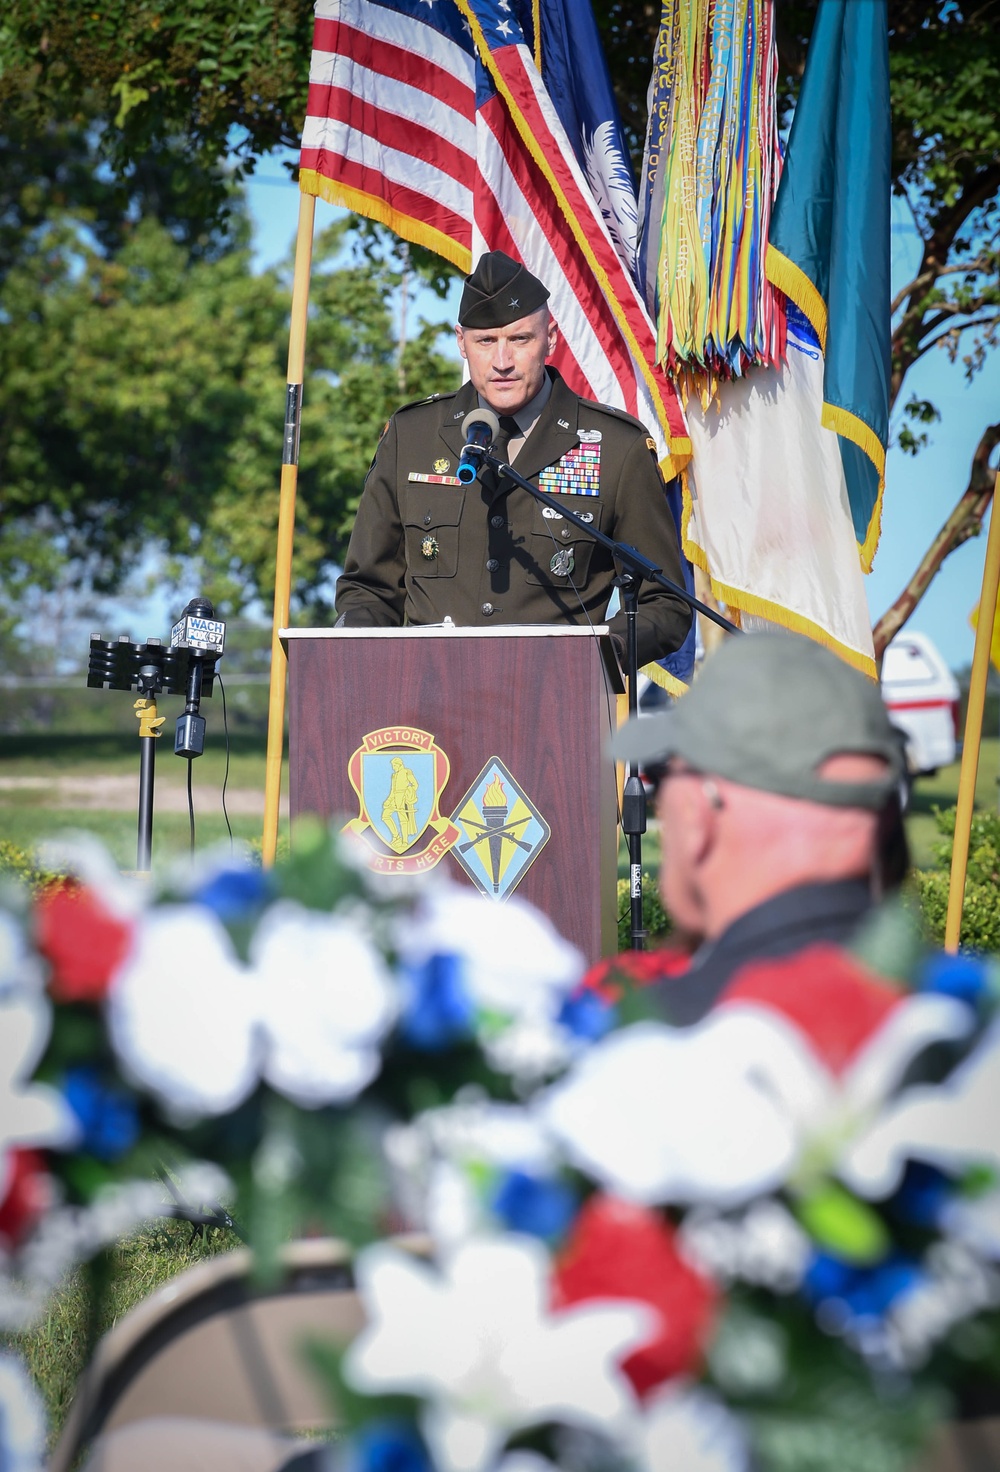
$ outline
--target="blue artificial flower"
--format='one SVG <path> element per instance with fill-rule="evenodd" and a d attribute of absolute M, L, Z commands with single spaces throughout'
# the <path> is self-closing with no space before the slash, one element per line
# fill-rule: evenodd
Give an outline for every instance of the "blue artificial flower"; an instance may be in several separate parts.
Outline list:
<path fill-rule="evenodd" d="M 353 1440 L 349 1462 L 351 1472 L 434 1472 L 423 1444 L 414 1428 L 403 1422 L 383 1421 L 364 1427 Z"/>
<path fill-rule="evenodd" d="M 420 966 L 408 969 L 407 978 L 409 995 L 400 1026 L 402 1035 L 410 1045 L 423 1051 L 440 1051 L 471 1036 L 475 1014 L 475 1008 L 463 980 L 463 962 L 455 954 L 436 954 Z"/>
<path fill-rule="evenodd" d="M 874 1267 L 856 1268 L 830 1254 L 820 1252 L 815 1255 L 802 1281 L 802 1291 L 807 1300 L 815 1305 L 834 1300 L 844 1308 L 844 1321 L 881 1318 L 898 1298 L 915 1286 L 924 1276 L 918 1263 L 900 1253 L 894 1253 Z"/>
<path fill-rule="evenodd" d="M 559 1013 L 558 1021 L 575 1036 L 590 1041 L 597 1041 L 611 1030 L 616 1020 L 616 1008 L 591 987 L 584 987 L 566 998 Z"/>
<path fill-rule="evenodd" d="M 135 1095 L 120 1086 L 103 1080 L 98 1069 L 91 1065 L 78 1065 L 67 1071 L 62 1088 L 64 1097 L 80 1123 L 82 1134 L 82 1148 L 101 1160 L 113 1161 L 131 1149 L 139 1139 L 140 1129 Z"/>
<path fill-rule="evenodd" d="M 982 960 L 967 954 L 934 953 L 925 960 L 917 978 L 918 990 L 944 994 L 975 1006 L 989 989 L 989 970 Z"/>
<path fill-rule="evenodd" d="M 947 1201 L 955 1195 L 956 1183 L 936 1167 L 922 1162 L 910 1161 L 906 1166 L 902 1182 L 890 1204 L 890 1210 L 896 1218 L 908 1224 L 924 1228 L 935 1228 L 938 1224 L 941 1212 Z"/>
<path fill-rule="evenodd" d="M 489 1203 L 508 1229 L 548 1240 L 562 1236 L 574 1219 L 578 1204 L 576 1194 L 563 1182 L 534 1176 L 521 1170 L 515 1169 L 504 1173 Z"/>
<path fill-rule="evenodd" d="M 269 876 L 262 870 L 248 867 L 225 869 L 218 872 L 193 895 L 193 899 L 214 912 L 222 922 L 230 922 L 250 918 L 269 896 L 271 887 Z"/>

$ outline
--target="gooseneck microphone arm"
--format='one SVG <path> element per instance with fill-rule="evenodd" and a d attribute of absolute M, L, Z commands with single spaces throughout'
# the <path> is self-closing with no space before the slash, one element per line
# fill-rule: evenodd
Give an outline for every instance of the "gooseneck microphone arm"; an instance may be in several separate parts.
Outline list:
<path fill-rule="evenodd" d="M 742 633 L 737 626 L 676 583 L 664 576 L 661 569 L 631 545 L 615 541 L 565 505 L 563 497 L 540 490 L 485 449 L 477 452 L 478 465 L 488 465 L 575 526 L 588 537 L 610 551 L 623 570 L 615 582 L 620 590 L 626 621 L 626 671 L 630 717 L 637 714 L 637 685 L 638 667 L 636 623 L 639 591 L 643 580 L 651 582 L 680 598 L 692 608 L 732 634 Z M 621 824 L 628 841 L 631 942 L 633 950 L 643 950 L 646 933 L 643 922 L 641 836 L 646 831 L 646 795 L 638 763 L 629 762 L 626 767 L 621 808 Z M 463 423 L 463 432 L 468 433 L 469 415 Z"/>

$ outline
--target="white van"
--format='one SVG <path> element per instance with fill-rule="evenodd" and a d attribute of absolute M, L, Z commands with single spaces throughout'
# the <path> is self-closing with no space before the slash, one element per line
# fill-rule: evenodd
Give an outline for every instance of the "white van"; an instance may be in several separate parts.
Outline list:
<path fill-rule="evenodd" d="M 911 776 L 930 774 L 955 761 L 959 753 L 960 717 L 960 691 L 957 681 L 933 643 L 926 635 L 906 629 L 897 634 L 884 651 L 881 680 L 882 694 L 893 723 L 905 738 L 908 767 Z"/>

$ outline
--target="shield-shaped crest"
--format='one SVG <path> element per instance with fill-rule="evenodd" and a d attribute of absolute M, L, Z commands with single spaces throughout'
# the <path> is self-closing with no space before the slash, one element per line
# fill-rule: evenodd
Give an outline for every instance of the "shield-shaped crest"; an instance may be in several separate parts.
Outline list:
<path fill-rule="evenodd" d="M 415 846 L 428 825 L 434 807 L 435 789 L 435 766 L 433 753 L 420 751 L 394 752 L 362 752 L 361 759 L 361 782 L 364 805 L 373 829 L 387 846 L 401 855 Z"/>
<path fill-rule="evenodd" d="M 345 826 L 365 840 L 373 854 L 372 865 L 381 872 L 414 873 L 434 866 L 460 835 L 460 830 L 439 812 L 439 801 L 449 778 L 450 764 L 447 755 L 435 742 L 432 734 L 413 727 L 399 725 L 367 733 L 348 761 L 349 778 L 359 798 L 360 815 Z"/>

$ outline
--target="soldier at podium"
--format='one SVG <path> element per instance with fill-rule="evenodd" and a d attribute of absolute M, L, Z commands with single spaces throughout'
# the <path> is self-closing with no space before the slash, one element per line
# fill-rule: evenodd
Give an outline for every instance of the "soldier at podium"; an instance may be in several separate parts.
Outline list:
<path fill-rule="evenodd" d="M 367 477 L 335 599 L 339 626 L 392 627 L 441 623 L 447 617 L 460 626 L 562 622 L 603 623 L 616 573 L 612 556 L 559 515 L 487 469 L 473 485 L 462 485 L 455 474 L 464 444 L 462 424 L 470 410 L 486 406 L 499 416 L 501 429 L 491 451 L 544 490 L 566 497 L 566 505 L 613 539 L 634 545 L 673 581 L 683 583 L 677 536 L 648 429 L 625 412 L 576 396 L 546 360 L 554 350 L 557 330 L 546 305 L 550 292 L 524 267 L 500 251 L 485 254 L 465 282 L 455 334 L 471 380 L 455 394 L 437 395 L 400 408 L 387 423 Z M 678 649 L 690 627 L 690 609 L 682 600 L 651 584 L 643 584 L 638 605 L 637 630 L 640 665 Z M 625 618 L 620 611 L 609 622 L 620 655 L 624 654 Z"/>

